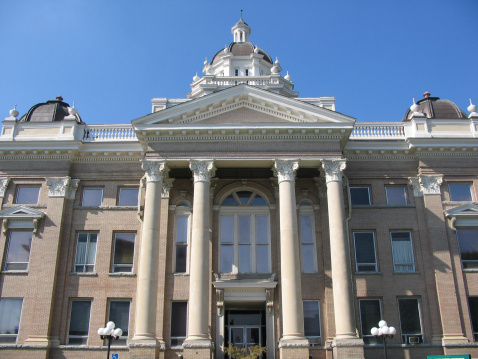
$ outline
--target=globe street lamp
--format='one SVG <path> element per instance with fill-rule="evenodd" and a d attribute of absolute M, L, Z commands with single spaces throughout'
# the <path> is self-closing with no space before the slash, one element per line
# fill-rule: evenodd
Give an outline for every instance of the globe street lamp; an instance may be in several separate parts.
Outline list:
<path fill-rule="evenodd" d="M 383 342 L 384 348 L 384 358 L 387 359 L 386 339 L 389 338 L 391 339 L 396 333 L 396 329 L 393 327 L 388 327 L 386 321 L 382 320 L 378 323 L 379 327 L 380 328 L 374 327 L 371 330 L 371 334 L 377 338 L 381 338 Z"/>
<path fill-rule="evenodd" d="M 122 336 L 123 332 L 121 328 L 116 328 L 115 330 L 115 323 L 111 321 L 109 322 L 108 322 L 105 328 L 100 328 L 98 329 L 98 333 L 103 340 L 107 339 L 108 341 L 107 359 L 111 358 L 110 357 L 110 350 L 111 340 L 113 339 L 117 340 Z"/>

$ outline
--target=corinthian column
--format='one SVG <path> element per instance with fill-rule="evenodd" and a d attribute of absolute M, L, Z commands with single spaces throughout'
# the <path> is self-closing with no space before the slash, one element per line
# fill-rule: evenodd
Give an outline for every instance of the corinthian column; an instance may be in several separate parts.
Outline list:
<path fill-rule="evenodd" d="M 281 274 L 280 279 L 281 283 L 282 311 L 282 317 L 283 331 L 279 346 L 281 348 L 282 356 L 287 357 L 287 352 L 288 348 L 296 348 L 293 350 L 298 350 L 301 346 L 305 348 L 308 347 L 308 341 L 304 338 L 302 297 L 301 288 L 301 274 L 296 207 L 295 186 L 295 173 L 298 168 L 298 160 L 275 160 L 273 168 L 274 174 L 278 179 L 279 188 L 280 218 L 280 254 Z"/>
<path fill-rule="evenodd" d="M 211 179 L 214 175 L 215 169 L 213 160 L 191 160 L 190 167 L 193 172 L 194 180 L 193 214 L 192 225 L 191 248 L 190 273 L 190 283 L 188 309 L 188 333 L 187 338 L 184 343 L 184 348 L 204 348 L 208 351 L 211 349 L 212 345 L 208 330 L 208 319 L 210 308 L 209 298 L 210 280 L 210 274 L 209 267 L 210 263 L 209 256 L 210 224 L 210 187 Z"/>
<path fill-rule="evenodd" d="M 342 183 L 342 179 L 343 171 L 346 166 L 345 160 L 326 160 L 321 163 L 326 180 L 331 257 L 332 280 L 336 335 L 333 343 L 334 349 L 334 358 L 363 358 L 363 341 L 357 338 L 356 331 L 354 308 L 354 296 L 352 286 L 352 275 L 348 239 L 345 227 L 345 214 Z M 357 349 L 353 353 L 349 347 L 354 347 Z"/>
<path fill-rule="evenodd" d="M 155 330 L 156 324 L 157 280 L 157 267 L 159 252 L 160 218 L 161 197 L 163 181 L 168 175 L 169 170 L 164 160 L 143 160 L 142 167 L 146 175 L 146 190 L 143 222 L 138 272 L 136 306 L 135 331 L 133 341 L 156 345 L 156 339 Z"/>

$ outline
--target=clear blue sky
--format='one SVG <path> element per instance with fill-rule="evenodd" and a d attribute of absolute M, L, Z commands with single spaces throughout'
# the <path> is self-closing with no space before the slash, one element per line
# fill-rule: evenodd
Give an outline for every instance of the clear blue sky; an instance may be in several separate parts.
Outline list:
<path fill-rule="evenodd" d="M 364 0 L 303 0 L 291 1 L 247 0 L 186 1 L 110 0 L 0 0 L 0 120 L 8 116 L 8 112 L 16 103 L 21 116 L 34 104 L 61 96 L 71 105 L 74 100 L 83 120 L 88 124 L 107 123 L 125 123 L 151 112 L 150 100 L 154 97 L 184 98 L 195 73 L 200 72 L 205 57 L 210 58 L 232 40 L 231 27 L 240 19 L 240 10 L 244 9 L 244 19 L 252 28 L 250 41 L 280 60 L 284 75 L 288 69 L 300 97 L 336 96 L 337 111 L 364 121 L 400 121 L 413 98 L 420 99 L 424 91 L 430 91 L 432 95 L 452 100 L 465 111 L 470 97 L 478 105 L 478 0 L 472 0 L 378 1 Z"/>

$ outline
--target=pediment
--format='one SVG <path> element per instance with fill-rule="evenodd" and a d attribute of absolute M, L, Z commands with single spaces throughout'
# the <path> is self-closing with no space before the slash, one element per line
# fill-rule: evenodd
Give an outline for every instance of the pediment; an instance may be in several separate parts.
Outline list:
<path fill-rule="evenodd" d="M 238 85 L 218 92 L 182 103 L 137 119 L 131 122 L 136 129 L 158 128 L 172 126 L 204 126 L 222 124 L 236 125 L 247 124 L 296 124 L 300 125 L 309 124 L 327 125 L 327 124 L 351 126 L 356 122 L 354 118 L 296 99 L 273 93 L 269 91 L 246 85 Z"/>
<path fill-rule="evenodd" d="M 36 209 L 26 206 L 18 206 L 10 208 L 0 211 L 0 218 L 9 219 L 19 219 L 17 220 L 26 219 L 39 219 L 44 217 L 45 213 Z"/>
<path fill-rule="evenodd" d="M 478 223 L 478 205 L 471 203 L 468 204 L 460 205 L 451 209 L 444 211 L 445 216 L 449 218 L 454 218 L 461 221 L 460 223 L 464 223 L 463 220 L 473 220 L 476 226 Z"/>

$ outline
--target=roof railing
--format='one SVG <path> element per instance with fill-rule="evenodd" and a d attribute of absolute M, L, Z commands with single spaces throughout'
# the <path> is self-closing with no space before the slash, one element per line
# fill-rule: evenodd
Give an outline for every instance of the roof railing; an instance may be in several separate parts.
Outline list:
<path fill-rule="evenodd" d="M 350 140 L 373 139 L 395 140 L 400 139 L 405 139 L 405 134 L 404 127 L 402 123 L 390 122 L 356 122 L 352 131 L 350 138 Z"/>
<path fill-rule="evenodd" d="M 137 141 L 136 134 L 131 124 L 114 124 L 112 125 L 86 125 L 84 129 L 83 142 L 97 142 L 120 141 Z"/>

